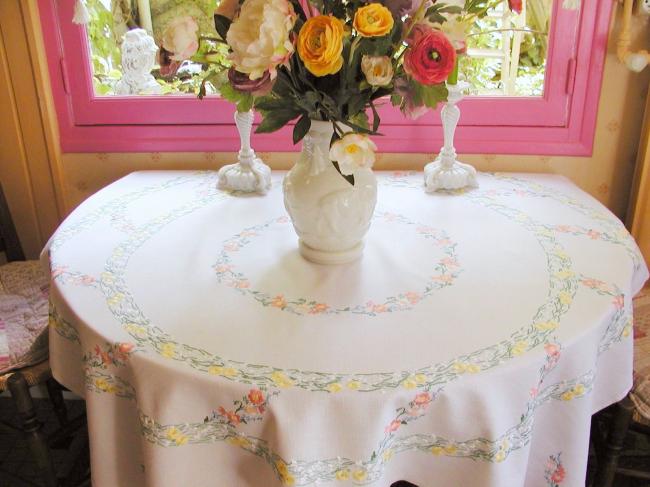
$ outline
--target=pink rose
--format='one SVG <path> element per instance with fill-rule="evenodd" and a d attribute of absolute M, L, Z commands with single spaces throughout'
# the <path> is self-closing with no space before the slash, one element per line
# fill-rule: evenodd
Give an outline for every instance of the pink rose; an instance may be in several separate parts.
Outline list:
<path fill-rule="evenodd" d="M 448 77 L 454 68 L 456 61 L 456 51 L 454 47 L 447 37 L 441 32 L 430 28 L 427 33 L 418 31 L 410 37 L 412 43 L 407 49 L 404 60 L 404 70 L 418 82 L 424 85 L 434 85 L 444 82 Z"/>
<path fill-rule="evenodd" d="M 509 7 L 510 9 L 518 14 L 520 14 L 522 10 L 522 0 L 508 0 Z"/>
<path fill-rule="evenodd" d="M 164 31 L 161 42 L 163 48 L 173 54 L 171 57 L 172 60 L 180 61 L 188 59 L 196 52 L 199 46 L 198 37 L 198 33 L 199 27 L 196 21 L 190 16 L 184 16 L 172 20 Z"/>

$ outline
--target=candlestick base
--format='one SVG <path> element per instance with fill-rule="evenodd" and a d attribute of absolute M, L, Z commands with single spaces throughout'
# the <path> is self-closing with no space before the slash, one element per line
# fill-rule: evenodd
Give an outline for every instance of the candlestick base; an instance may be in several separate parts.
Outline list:
<path fill-rule="evenodd" d="M 445 164 L 439 159 L 427 164 L 424 169 L 424 173 L 425 187 L 427 192 L 431 193 L 441 189 L 459 189 L 465 187 L 478 187 L 477 174 L 475 168 L 467 164 L 454 160 L 452 164 Z"/>
<path fill-rule="evenodd" d="M 255 192 L 263 194 L 267 193 L 271 186 L 271 169 L 259 158 L 256 155 L 250 144 L 250 139 L 253 122 L 253 111 L 246 112 L 235 112 L 234 118 L 238 130 L 241 143 L 240 150 L 238 154 L 238 162 L 235 164 L 227 165 L 221 168 L 218 173 L 218 188 L 224 190 L 231 190 L 245 192 Z"/>
<path fill-rule="evenodd" d="M 227 165 L 221 168 L 218 173 L 218 188 L 224 190 L 230 190 L 246 192 L 256 192 L 264 194 L 267 193 L 271 186 L 271 169 L 258 158 L 255 158 L 250 164 L 244 164 L 238 163 Z"/>

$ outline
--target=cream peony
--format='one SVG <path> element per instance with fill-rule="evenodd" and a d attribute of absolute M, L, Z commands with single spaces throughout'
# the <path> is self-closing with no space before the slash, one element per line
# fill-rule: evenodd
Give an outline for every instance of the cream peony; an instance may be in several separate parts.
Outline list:
<path fill-rule="evenodd" d="M 365 76 L 368 83 L 372 86 L 385 86 L 391 83 L 393 76 L 393 66 L 390 58 L 386 56 L 377 56 L 363 55 L 361 63 L 361 69 Z"/>
<path fill-rule="evenodd" d="M 452 43 L 457 52 L 465 53 L 467 48 L 466 38 L 471 26 L 471 25 L 463 21 L 459 15 L 450 14 L 446 14 L 447 21 L 442 24 L 435 24 L 435 28 L 440 30 L 447 35 L 448 38 Z"/>
<path fill-rule="evenodd" d="M 172 53 L 171 60 L 182 61 L 188 59 L 196 52 L 199 46 L 198 35 L 199 26 L 192 16 L 184 16 L 173 19 L 168 25 L 163 33 L 161 43 L 163 48 Z"/>
<path fill-rule="evenodd" d="M 232 50 L 231 59 L 237 71 L 248 74 L 251 80 L 259 79 L 268 69 L 273 79 L 275 75 L 275 67 L 287 61 L 294 49 L 289 37 L 296 19 L 292 5 L 286 0 L 245 0 L 241 8 L 239 16 L 230 26 L 226 39 Z"/>
<path fill-rule="evenodd" d="M 342 174 L 347 175 L 353 174 L 357 168 L 371 168 L 375 161 L 375 151 L 377 148 L 373 141 L 366 135 L 350 133 L 338 140 L 331 146 L 329 156 L 331 160 L 338 162 L 339 168 Z"/>

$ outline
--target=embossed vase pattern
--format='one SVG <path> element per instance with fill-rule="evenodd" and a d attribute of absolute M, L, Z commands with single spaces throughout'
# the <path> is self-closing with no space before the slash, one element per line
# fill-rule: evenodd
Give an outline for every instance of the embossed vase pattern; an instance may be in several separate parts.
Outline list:
<path fill-rule="evenodd" d="M 285 207 L 291 218 L 295 230 L 299 237 L 300 253 L 308 260 L 322 264 L 339 264 L 352 261 L 361 256 L 364 244 L 363 240 L 369 229 L 377 198 L 377 182 L 374 174 L 370 168 L 358 168 L 354 174 L 355 185 L 351 185 L 335 168 L 329 158 L 329 149 L 333 128 L 331 122 L 312 121 L 311 129 L 304 139 L 302 151 L 296 164 L 286 176 L 283 183 Z"/>

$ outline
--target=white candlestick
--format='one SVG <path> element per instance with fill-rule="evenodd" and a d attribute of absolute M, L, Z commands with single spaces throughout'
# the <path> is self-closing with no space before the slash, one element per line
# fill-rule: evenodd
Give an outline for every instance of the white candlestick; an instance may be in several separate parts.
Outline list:
<path fill-rule="evenodd" d="M 447 102 L 441 112 L 444 137 L 444 145 L 437 159 L 427 164 L 424 169 L 425 185 L 427 192 L 433 192 L 440 189 L 457 189 L 465 187 L 478 187 L 476 171 L 472 166 L 459 162 L 456 158 L 457 154 L 454 145 L 454 135 L 460 116 L 460 110 L 456 105 L 463 97 L 463 90 L 468 87 L 467 83 L 460 82 L 453 85 L 447 85 L 449 93 Z"/>
<path fill-rule="evenodd" d="M 256 157 L 255 153 L 250 144 L 250 139 L 254 117 L 253 111 L 243 112 L 235 112 L 235 121 L 240 137 L 240 149 L 237 163 L 225 166 L 220 169 L 218 175 L 219 180 L 218 185 L 220 189 L 265 193 L 271 188 L 271 170 L 262 160 Z"/>

